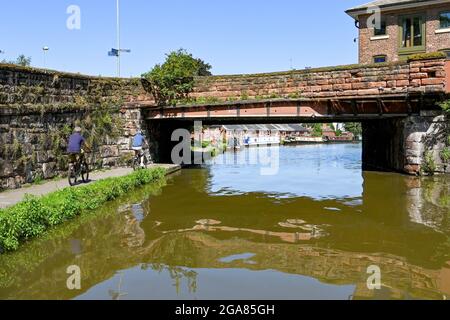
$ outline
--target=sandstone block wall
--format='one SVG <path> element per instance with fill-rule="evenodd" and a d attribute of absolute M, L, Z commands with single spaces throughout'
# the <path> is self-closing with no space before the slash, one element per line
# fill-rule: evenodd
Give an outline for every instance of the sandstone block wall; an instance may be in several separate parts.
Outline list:
<path fill-rule="evenodd" d="M 67 159 L 63 155 L 67 147 L 67 139 L 76 121 L 84 119 L 97 108 L 108 108 L 113 118 L 117 117 L 123 125 L 121 136 L 113 139 L 103 139 L 102 144 L 88 157 L 92 167 L 114 167 L 123 164 L 132 157 L 133 153 L 130 149 L 130 139 L 137 129 L 146 128 L 139 107 L 135 107 L 134 103 L 150 99 L 138 79 L 126 79 L 100 78 L 26 68 L 0 64 L 0 189 L 14 188 L 43 179 L 50 179 L 67 171 Z"/>
<path fill-rule="evenodd" d="M 424 154 L 429 153 L 432 157 L 436 165 L 436 173 L 450 173 L 450 163 L 444 163 L 440 155 L 445 147 L 450 125 L 449 121 L 442 112 L 430 111 L 425 111 L 419 116 L 413 116 L 397 119 L 388 119 L 369 121 L 363 122 L 363 164 L 366 170 L 391 170 L 416 175 L 421 174 L 426 162 Z"/>
<path fill-rule="evenodd" d="M 442 58 L 390 64 L 344 66 L 333 68 L 326 68 L 279 73 L 248 75 L 205 77 L 197 79 L 193 97 L 207 101 L 229 101 L 264 98 L 339 98 L 375 95 L 387 95 L 411 93 L 428 93 L 445 92 L 446 74 L 445 70 L 446 60 Z"/>

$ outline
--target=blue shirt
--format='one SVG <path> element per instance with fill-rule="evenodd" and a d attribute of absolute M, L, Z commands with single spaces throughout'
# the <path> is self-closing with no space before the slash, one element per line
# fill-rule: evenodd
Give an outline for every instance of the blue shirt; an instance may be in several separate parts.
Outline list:
<path fill-rule="evenodd" d="M 79 133 L 74 133 L 69 137 L 68 150 L 67 148 L 68 153 L 79 153 L 81 152 L 81 148 L 83 144 L 85 141 L 84 137 Z"/>
<path fill-rule="evenodd" d="M 144 142 L 144 138 L 142 134 L 138 134 L 134 137 L 133 142 L 133 146 L 131 147 L 136 148 L 142 147 Z"/>

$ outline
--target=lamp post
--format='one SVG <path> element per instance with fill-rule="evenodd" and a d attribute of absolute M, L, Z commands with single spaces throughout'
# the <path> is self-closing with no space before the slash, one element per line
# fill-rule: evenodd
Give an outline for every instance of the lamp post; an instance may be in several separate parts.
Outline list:
<path fill-rule="evenodd" d="M 119 78 L 121 74 L 121 65 L 120 58 L 121 52 L 120 33 L 120 0 L 116 0 L 116 4 L 117 22 L 117 26 L 116 24 L 117 30 L 117 72 Z"/>
<path fill-rule="evenodd" d="M 116 48 L 112 48 L 108 53 L 109 56 L 116 57 L 117 59 L 117 76 L 120 77 L 121 75 L 121 54 L 124 53 L 129 53 L 132 51 L 128 49 L 121 49 L 120 25 L 120 0 L 116 0 L 117 18 L 117 46 Z"/>
<path fill-rule="evenodd" d="M 44 58 L 44 68 L 46 68 L 46 55 L 49 50 L 49 47 L 47 46 L 45 46 L 41 49 L 43 50 Z"/>

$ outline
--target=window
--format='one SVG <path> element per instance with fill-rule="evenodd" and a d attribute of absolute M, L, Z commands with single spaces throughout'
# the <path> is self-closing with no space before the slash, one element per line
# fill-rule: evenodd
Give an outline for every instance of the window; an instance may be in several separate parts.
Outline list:
<path fill-rule="evenodd" d="M 382 36 L 386 35 L 386 21 L 383 19 L 380 24 L 380 28 L 375 27 L 374 30 L 374 35 L 377 36 Z"/>
<path fill-rule="evenodd" d="M 418 15 L 413 16 L 406 16 L 401 18 L 401 43 L 400 47 L 405 51 L 409 50 L 413 50 L 424 49 L 425 39 L 425 26 L 423 17 Z"/>
<path fill-rule="evenodd" d="M 387 61 L 387 56 L 383 55 L 377 55 L 379 56 L 374 56 L 374 63 L 383 63 Z"/>
<path fill-rule="evenodd" d="M 440 27 L 441 29 L 445 29 L 450 28 L 450 11 L 446 12 L 444 12 L 440 13 Z"/>

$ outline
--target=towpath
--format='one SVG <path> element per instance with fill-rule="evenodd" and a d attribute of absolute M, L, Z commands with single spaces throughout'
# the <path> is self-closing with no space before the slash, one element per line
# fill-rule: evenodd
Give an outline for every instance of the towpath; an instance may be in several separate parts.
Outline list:
<path fill-rule="evenodd" d="M 0 209 L 6 208 L 18 203 L 24 199 L 27 194 L 38 196 L 40 196 L 60 190 L 69 186 L 67 179 L 62 179 L 60 180 L 49 181 L 38 185 L 34 185 L 14 190 L 10 190 L 0 193 Z M 112 177 L 118 177 L 127 175 L 133 172 L 133 170 L 129 168 L 118 168 L 113 170 L 100 171 L 91 173 L 90 178 L 91 182 L 92 182 Z M 162 164 L 157 164 L 153 165 L 150 165 L 149 168 L 161 167 L 166 169 L 169 174 L 181 169 L 181 167 L 176 165 Z"/>

